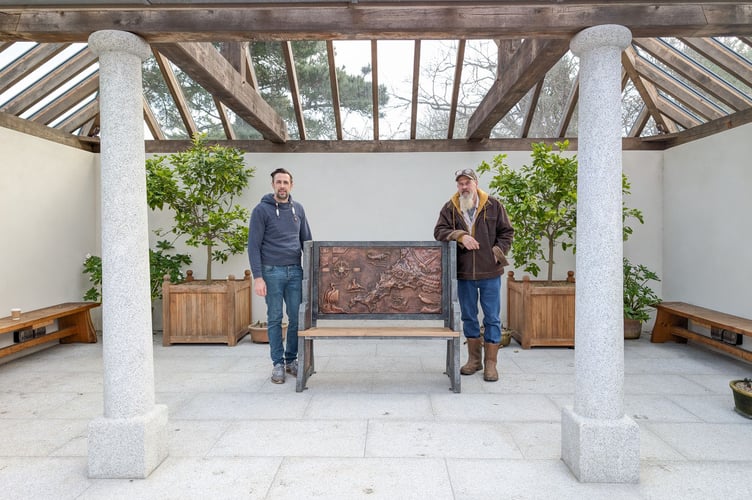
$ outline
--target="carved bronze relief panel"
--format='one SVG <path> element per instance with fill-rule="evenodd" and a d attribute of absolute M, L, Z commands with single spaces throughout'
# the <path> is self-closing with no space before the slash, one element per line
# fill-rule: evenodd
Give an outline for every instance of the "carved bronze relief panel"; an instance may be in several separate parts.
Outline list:
<path fill-rule="evenodd" d="M 440 247 L 376 247 L 324 247 L 319 248 L 318 291 L 318 304 L 320 313 L 335 314 L 441 314 L 442 301 L 441 274 L 442 259 Z"/>

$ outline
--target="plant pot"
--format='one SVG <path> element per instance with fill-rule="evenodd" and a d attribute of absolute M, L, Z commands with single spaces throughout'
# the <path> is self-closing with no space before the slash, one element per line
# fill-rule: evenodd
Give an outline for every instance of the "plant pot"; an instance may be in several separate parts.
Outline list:
<path fill-rule="evenodd" d="M 251 339 L 253 343 L 262 343 L 267 344 L 269 343 L 268 332 L 267 326 L 261 326 L 258 324 L 254 324 L 249 327 L 250 329 Z M 287 324 L 282 324 L 282 339 L 284 340 L 286 336 Z"/>
<path fill-rule="evenodd" d="M 642 322 L 638 320 L 632 319 L 624 318 L 624 339 L 639 339 L 641 334 Z"/>
<path fill-rule="evenodd" d="M 526 275 L 520 280 L 514 280 L 514 274 L 511 270 L 507 275 L 507 308 L 508 326 L 517 342 L 525 349 L 537 346 L 575 347 L 574 327 L 575 317 L 575 286 L 573 272 L 569 271 L 567 280 L 547 284 L 543 281 L 533 281 Z"/>
<path fill-rule="evenodd" d="M 512 334 L 511 336 L 511 331 L 506 329 L 503 329 L 502 331 L 500 343 L 501 346 L 504 347 L 508 346 L 511 342 Z"/>
<path fill-rule="evenodd" d="M 737 383 L 744 382 L 743 380 L 732 380 L 729 384 L 732 390 L 735 404 L 735 411 L 744 417 L 752 419 L 752 393 L 743 390 L 736 386 Z"/>
<path fill-rule="evenodd" d="M 163 284 L 163 345 L 167 346 L 176 343 L 225 343 L 229 346 L 234 346 L 248 331 L 248 327 L 251 322 L 251 295 L 252 283 L 248 269 L 243 279 L 236 280 L 232 274 L 225 280 L 192 280 L 190 270 L 187 282 L 173 284 L 169 280 L 167 275 Z"/>

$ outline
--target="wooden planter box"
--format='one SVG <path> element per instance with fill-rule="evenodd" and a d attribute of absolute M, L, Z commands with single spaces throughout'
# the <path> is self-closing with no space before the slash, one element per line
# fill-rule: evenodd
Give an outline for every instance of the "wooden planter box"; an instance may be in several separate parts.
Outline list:
<path fill-rule="evenodd" d="M 200 280 L 193 280 L 191 271 L 188 271 L 188 278 L 186 282 L 174 284 L 169 281 L 169 276 L 165 276 L 163 287 L 163 345 L 167 346 L 176 343 L 225 343 L 229 346 L 233 346 L 248 333 L 251 322 L 251 299 L 252 281 L 250 277 L 250 271 L 246 269 L 244 278 L 237 281 L 233 275 L 228 276 L 227 280 L 213 280 L 209 282 Z"/>
<path fill-rule="evenodd" d="M 514 274 L 511 270 L 507 276 L 507 313 L 508 327 L 516 341 L 525 349 L 538 346 L 574 347 L 575 299 L 574 272 L 569 271 L 567 281 L 557 281 L 547 286 L 544 281 L 532 281 L 527 275 L 521 280 L 514 280 Z"/>

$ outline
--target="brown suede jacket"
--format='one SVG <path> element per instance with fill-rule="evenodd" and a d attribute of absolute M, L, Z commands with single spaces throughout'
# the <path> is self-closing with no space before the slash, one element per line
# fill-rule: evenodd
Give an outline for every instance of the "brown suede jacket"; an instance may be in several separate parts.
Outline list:
<path fill-rule="evenodd" d="M 434 238 L 439 241 L 457 241 L 457 278 L 468 280 L 488 279 L 502 275 L 504 268 L 508 263 L 506 256 L 511 246 L 514 232 L 505 209 L 500 202 L 478 188 L 479 203 L 477 215 L 471 228 L 468 228 L 459 208 L 459 192 L 455 194 L 441 209 L 434 231 Z M 476 250 L 466 250 L 459 240 L 468 233 L 479 242 L 480 248 Z"/>

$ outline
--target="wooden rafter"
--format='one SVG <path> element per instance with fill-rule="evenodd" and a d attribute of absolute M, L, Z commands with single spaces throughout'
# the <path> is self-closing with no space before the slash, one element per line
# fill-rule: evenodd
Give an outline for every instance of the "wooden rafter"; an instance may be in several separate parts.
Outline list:
<path fill-rule="evenodd" d="M 638 55 L 633 61 L 636 71 L 645 79 L 650 81 L 657 87 L 680 102 L 686 107 L 691 109 L 699 115 L 709 120 L 720 118 L 725 114 L 722 109 L 706 99 L 701 95 L 694 92 L 684 84 L 660 68 Z"/>
<path fill-rule="evenodd" d="M 0 110 L 13 114 L 19 115 L 24 112 L 75 77 L 85 69 L 96 62 L 96 56 L 87 47 L 74 55 L 69 59 L 55 68 L 35 82 L 24 89 L 7 102 Z"/>
<path fill-rule="evenodd" d="M 661 112 L 675 122 L 685 129 L 688 129 L 701 123 L 697 118 L 693 116 L 674 102 L 659 94 L 656 103 Z"/>
<path fill-rule="evenodd" d="M 99 102 L 98 98 L 95 98 L 71 114 L 59 123 L 55 125 L 55 128 L 62 130 L 68 133 L 72 133 L 89 121 L 93 120 L 99 113 Z"/>
<path fill-rule="evenodd" d="M 728 73 L 741 81 L 748 86 L 752 86 L 752 64 L 747 60 L 734 52 L 723 44 L 711 38 L 699 38 L 693 37 L 680 39 L 684 44 L 698 52 Z"/>
<path fill-rule="evenodd" d="M 234 129 L 231 123 L 228 115 L 228 111 L 226 107 L 217 97 L 213 97 L 213 101 L 214 103 L 226 136 L 228 139 L 233 140 L 237 139 Z"/>
<path fill-rule="evenodd" d="M 544 84 L 544 80 L 542 77 L 536 84 L 529 101 L 521 129 L 520 136 L 523 138 L 528 137 L 535 111 Z"/>
<path fill-rule="evenodd" d="M 454 136 L 454 130 L 459 96 L 462 80 L 462 72 L 464 64 L 464 58 L 466 42 L 465 40 L 459 40 L 458 44 L 454 75 L 452 94 L 449 113 L 449 121 L 448 126 L 447 139 L 452 139 Z"/>
<path fill-rule="evenodd" d="M 152 136 L 156 140 L 164 140 L 165 138 L 164 134 L 158 121 L 154 115 L 148 102 L 144 96 L 143 101 L 143 113 L 145 122 Z"/>
<path fill-rule="evenodd" d="M 335 53 L 332 39 L 326 41 L 330 84 L 331 89 L 332 101 L 335 122 L 336 136 L 338 140 L 342 140 L 343 136 L 339 87 L 335 61 Z"/>
<path fill-rule="evenodd" d="M 642 99 L 648 112 L 653 118 L 659 131 L 663 133 L 676 132 L 675 128 L 672 123 L 665 120 L 657 105 L 658 93 L 653 84 L 648 81 L 644 80 L 635 67 L 635 61 L 638 56 L 633 47 L 629 45 L 622 53 L 622 66 L 632 82 Z"/>
<path fill-rule="evenodd" d="M 414 44 L 413 63 L 412 86 L 411 114 L 410 131 L 410 139 L 416 139 L 417 129 L 417 113 L 418 107 L 419 85 L 421 54 L 421 40 L 415 40 Z"/>
<path fill-rule="evenodd" d="M 0 93 L 4 92 L 24 78 L 28 73 L 33 71 L 67 48 L 68 44 L 56 43 L 51 44 L 38 44 L 0 70 Z"/>
<path fill-rule="evenodd" d="M 293 55 L 291 42 L 287 41 L 281 43 L 283 56 L 285 62 L 291 96 L 292 105 L 295 113 L 299 136 L 300 140 L 305 140 L 307 137 L 303 113 L 300 90 Z"/>
<path fill-rule="evenodd" d="M 559 39 L 527 39 L 519 48 L 509 62 L 509 67 L 493 85 L 469 120 L 467 134 L 468 139 L 479 139 L 488 138 L 492 129 L 505 114 L 552 68 L 567 51 L 569 46 L 569 40 Z"/>
<path fill-rule="evenodd" d="M 175 74 L 166 57 L 157 50 L 153 50 L 153 54 L 160 69 L 166 85 L 173 99 L 173 101 L 185 127 L 189 137 L 193 137 L 198 131 L 181 86 Z"/>
<path fill-rule="evenodd" d="M 276 142 L 283 142 L 289 139 L 285 123 L 275 110 L 253 89 L 243 83 L 239 74 L 217 51 L 210 43 L 186 43 L 184 44 L 174 44 L 156 45 L 155 48 L 162 53 L 211 94 L 215 96 L 269 140 Z"/>
<path fill-rule="evenodd" d="M 49 124 L 62 115 L 74 107 L 90 95 L 98 91 L 99 87 L 99 74 L 95 73 L 82 80 L 78 85 L 70 89 L 55 99 L 45 107 L 28 117 L 29 120 L 44 124 Z"/>
<path fill-rule="evenodd" d="M 371 44 L 372 86 L 371 84 L 372 91 L 373 113 L 373 139 L 377 141 L 380 139 L 379 126 L 379 96 L 378 63 L 378 54 L 377 41 L 372 39 Z"/>
<path fill-rule="evenodd" d="M 651 114 L 647 106 L 643 106 L 639 114 L 633 123 L 627 135 L 629 137 L 638 137 L 642 132 L 649 121 Z"/>
<path fill-rule="evenodd" d="M 716 76 L 700 65 L 690 60 L 668 44 L 652 39 L 634 39 L 634 43 L 685 78 L 694 81 L 707 92 L 735 110 L 744 109 L 752 105 L 752 100 Z"/>
<path fill-rule="evenodd" d="M 579 89 L 579 73 L 578 73 L 570 90 L 564 109 L 564 113 L 558 126 L 556 136 L 562 138 L 565 136 L 578 101 Z"/>

